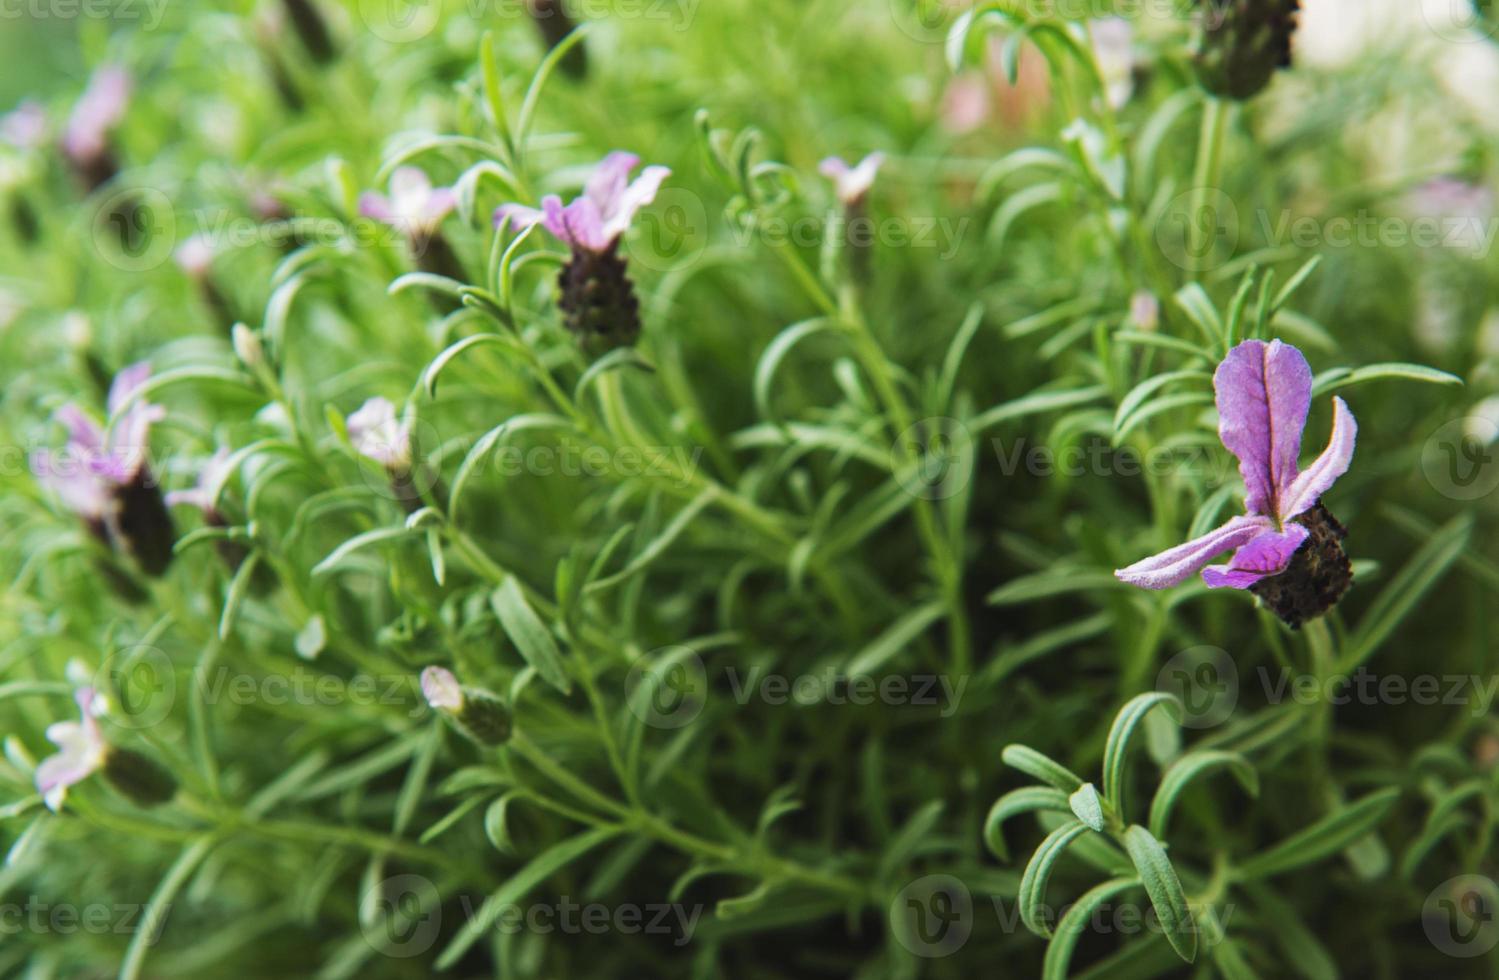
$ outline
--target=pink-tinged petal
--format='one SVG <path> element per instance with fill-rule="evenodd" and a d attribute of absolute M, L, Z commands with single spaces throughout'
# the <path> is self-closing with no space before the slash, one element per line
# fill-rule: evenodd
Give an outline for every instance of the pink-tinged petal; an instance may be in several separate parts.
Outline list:
<path fill-rule="evenodd" d="M 637 212 L 655 199 L 661 185 L 671 172 L 669 168 L 662 166 L 651 166 L 644 169 L 638 178 L 629 185 L 615 202 L 615 210 L 606 213 L 601 235 L 606 243 L 612 242 L 624 234 Z"/>
<path fill-rule="evenodd" d="M 1273 527 L 1268 519 L 1257 516 L 1237 516 L 1208 534 L 1116 571 L 1115 576 L 1126 583 L 1150 589 L 1164 589 L 1180 583 L 1201 569 L 1217 555 L 1227 550 L 1240 547 Z"/>
<path fill-rule="evenodd" d="M 1299 350 L 1280 341 L 1249 340 L 1235 347 L 1218 367 L 1214 379 L 1222 442 L 1240 461 L 1240 471 L 1247 487 L 1246 509 L 1255 514 L 1272 515 L 1279 513 L 1278 500 L 1298 475 L 1297 461 L 1311 397 L 1312 371 Z"/>
<path fill-rule="evenodd" d="M 58 722 L 49 726 L 45 734 L 61 751 L 40 762 L 35 772 L 35 782 L 48 807 L 55 811 L 61 806 L 68 788 L 86 778 L 103 766 L 108 747 L 96 720 L 94 690 L 86 687 L 74 692 L 82 716 L 79 722 Z"/>
<path fill-rule="evenodd" d="M 20 104 L 12 111 L 0 119 L 0 139 L 18 149 L 29 150 L 38 148 L 45 142 L 48 122 L 46 110 L 38 101 L 28 99 Z"/>
<path fill-rule="evenodd" d="M 1334 396 L 1334 422 L 1329 444 L 1323 452 L 1305 471 L 1299 474 L 1281 500 L 1281 520 L 1288 520 L 1312 508 L 1324 493 L 1348 470 L 1354 453 L 1357 433 L 1357 424 L 1346 404 L 1340 397 Z"/>
<path fill-rule="evenodd" d="M 442 667 L 430 666 L 423 670 L 420 676 L 420 683 L 424 698 L 432 708 L 449 712 L 455 712 L 461 710 L 464 700 L 461 686 L 453 673 Z"/>
<path fill-rule="evenodd" d="M 1228 564 L 1206 568 L 1202 574 L 1204 582 L 1211 588 L 1247 588 L 1261 579 L 1284 571 L 1296 551 L 1309 535 L 1308 529 L 1301 525 L 1292 523 L 1285 526 L 1283 531 L 1266 531 L 1238 549 Z"/>
<path fill-rule="evenodd" d="M 595 252 L 601 252 L 607 249 L 611 241 L 605 234 L 603 216 L 593 200 L 587 197 L 579 197 L 561 211 L 561 220 L 565 233 L 559 237 L 576 247 Z"/>
<path fill-rule="evenodd" d="M 821 162 L 819 171 L 834 181 L 836 195 L 845 206 L 855 205 L 866 196 L 884 160 L 884 153 L 875 152 L 867 155 L 855 166 L 851 168 L 840 158 L 830 157 Z"/>
<path fill-rule="evenodd" d="M 71 403 L 62 406 L 54 416 L 65 425 L 69 431 L 68 442 L 70 447 L 76 451 L 91 454 L 103 454 L 105 445 L 105 434 L 102 426 L 75 404 Z"/>
<path fill-rule="evenodd" d="M 378 192 L 365 192 L 358 198 L 358 207 L 360 215 L 367 218 L 389 224 L 394 223 L 394 212 L 389 199 Z"/>
<path fill-rule="evenodd" d="M 148 361 L 140 361 L 121 369 L 115 376 L 108 395 L 107 405 L 110 415 L 115 415 L 135 391 L 141 387 L 151 376 L 151 368 Z"/>
<path fill-rule="evenodd" d="M 639 157 L 634 154 L 622 151 L 614 151 L 607 155 L 595 169 L 585 186 L 583 196 L 593 201 L 601 214 L 611 214 L 617 210 L 617 204 L 624 195 L 628 185 L 630 172 L 639 164 Z"/>
<path fill-rule="evenodd" d="M 404 198 L 425 198 L 430 191 L 432 186 L 430 179 L 420 168 L 412 166 L 401 166 L 393 172 L 389 183 L 392 199 L 398 201 Z"/>
<path fill-rule="evenodd" d="M 394 404 L 382 397 L 368 399 L 361 408 L 346 418 L 346 425 L 351 443 L 357 452 L 387 467 L 403 468 L 409 466 L 411 459 L 410 432 L 405 423 L 398 419 Z"/>
<path fill-rule="evenodd" d="M 128 73 L 118 65 L 105 65 L 95 71 L 86 90 L 75 105 L 67 124 L 63 139 L 63 147 L 66 154 L 74 160 L 86 161 L 104 152 L 108 133 L 123 117 L 129 98 L 131 83 Z"/>
<path fill-rule="evenodd" d="M 493 224 L 498 229 L 505 227 L 507 223 L 518 232 L 522 231 L 544 220 L 544 215 L 541 210 L 527 207 L 523 205 L 513 203 L 502 205 L 495 210 L 493 217 Z"/>
<path fill-rule="evenodd" d="M 457 202 L 457 196 L 455 191 L 448 187 L 440 187 L 432 190 L 428 196 L 424 211 L 424 216 L 433 227 L 455 209 Z"/>
<path fill-rule="evenodd" d="M 570 246 L 577 245 L 566 221 L 565 209 L 558 195 L 548 195 L 542 199 L 543 226 L 557 238 Z"/>
<path fill-rule="evenodd" d="M 94 472 L 87 459 L 69 453 L 57 454 L 44 450 L 32 453 L 31 462 L 32 471 L 41 485 L 57 494 L 67 509 L 86 520 L 95 521 L 103 519 L 109 504 L 109 488 L 104 479 Z"/>

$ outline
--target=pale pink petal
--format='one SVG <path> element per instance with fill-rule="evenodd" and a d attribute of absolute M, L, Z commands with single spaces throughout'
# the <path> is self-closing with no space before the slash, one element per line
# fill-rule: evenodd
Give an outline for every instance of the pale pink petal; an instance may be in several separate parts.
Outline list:
<path fill-rule="evenodd" d="M 568 205 L 561 213 L 561 220 L 565 233 L 557 236 L 572 245 L 592 252 L 601 252 L 607 249 L 611 241 L 605 234 L 603 217 L 594 201 L 587 197 L 580 197 Z"/>
<path fill-rule="evenodd" d="M 1293 523 L 1285 526 L 1283 531 L 1266 531 L 1238 549 L 1228 564 L 1206 568 L 1202 574 L 1204 582 L 1211 588 L 1247 588 L 1261 579 L 1284 571 L 1295 552 L 1308 537 L 1309 531 L 1302 525 Z"/>
<path fill-rule="evenodd" d="M 102 426 L 75 404 L 70 403 L 63 406 L 55 413 L 55 417 L 65 425 L 69 432 L 68 440 L 70 447 L 76 451 L 93 454 L 103 454 L 105 446 L 105 433 Z"/>
<path fill-rule="evenodd" d="M 140 361 L 121 369 L 115 376 L 108 395 L 107 405 L 110 415 L 115 415 L 135 391 L 147 381 L 151 374 L 150 362 Z"/>
<path fill-rule="evenodd" d="M 542 222 L 547 230 L 564 243 L 573 246 L 575 242 L 566 220 L 565 209 L 559 196 L 555 195 L 548 195 L 541 201 L 543 217 Z"/>
<path fill-rule="evenodd" d="M 1288 520 L 1315 506 L 1322 495 L 1348 470 L 1354 453 L 1357 433 L 1357 424 L 1346 404 L 1340 397 L 1334 396 L 1334 422 L 1329 444 L 1320 456 L 1303 472 L 1299 474 L 1281 499 L 1281 519 Z"/>
<path fill-rule="evenodd" d="M 866 196 L 884 160 L 884 154 L 877 152 L 868 155 L 851 169 L 841 158 L 831 157 L 824 159 L 819 167 L 820 172 L 834 180 L 836 194 L 841 202 L 847 206 L 858 203 Z"/>
<path fill-rule="evenodd" d="M 80 710 L 82 720 L 54 723 L 47 728 L 46 735 L 61 751 L 40 762 L 35 771 L 35 782 L 48 807 L 55 811 L 61 806 L 68 788 L 84 779 L 102 767 L 108 747 L 95 719 L 94 690 L 86 687 L 75 692 L 75 700 Z"/>
<path fill-rule="evenodd" d="M 442 667 L 430 666 L 423 670 L 420 676 L 420 683 L 424 697 L 430 706 L 435 709 L 447 711 L 456 711 L 462 708 L 464 700 L 461 686 L 452 672 Z"/>
<path fill-rule="evenodd" d="M 358 201 L 358 206 L 360 215 L 367 218 L 389 224 L 393 223 L 395 216 L 390 201 L 385 195 L 372 191 L 361 194 Z"/>
<path fill-rule="evenodd" d="M 95 473 L 88 460 L 72 453 L 55 454 L 45 449 L 32 454 L 31 461 L 32 471 L 41 485 L 57 494 L 68 509 L 86 520 L 94 521 L 102 519 L 109 505 L 109 487 L 105 480 Z"/>
<path fill-rule="evenodd" d="M 493 215 L 493 223 L 496 228 L 503 228 L 508 223 L 518 232 L 523 230 L 543 221 L 545 216 L 541 210 L 527 207 L 522 204 L 504 204 L 497 208 Z"/>
<path fill-rule="evenodd" d="M 1273 527 L 1269 519 L 1259 516 L 1237 516 L 1208 534 L 1116 571 L 1115 576 L 1127 583 L 1151 589 L 1164 589 L 1180 583 L 1202 568 L 1217 555 L 1227 550 L 1240 547 Z"/>
<path fill-rule="evenodd" d="M 105 150 L 108 133 L 123 117 L 128 102 L 131 86 L 130 76 L 121 66 L 105 64 L 95 71 L 86 90 L 75 105 L 67 124 L 63 139 L 64 152 L 74 160 L 84 161 L 98 156 Z"/>
<path fill-rule="evenodd" d="M 584 188 L 584 196 L 593 201 L 601 214 L 612 214 L 626 191 L 630 172 L 639 164 L 639 157 L 634 154 L 622 151 L 614 151 L 607 155 L 594 170 Z"/>
<path fill-rule="evenodd" d="M 1278 340 L 1270 342 L 1251 340 L 1237 345 L 1217 368 L 1214 379 L 1222 442 L 1240 461 L 1240 471 L 1247 487 L 1246 509 L 1254 514 L 1272 515 L 1279 514 L 1278 499 L 1296 477 L 1298 455 L 1311 397 L 1312 372 L 1299 350 Z"/>
<path fill-rule="evenodd" d="M 662 183 L 672 172 L 666 166 L 651 166 L 644 169 L 638 178 L 632 182 L 616 200 L 614 210 L 605 212 L 602 236 L 606 243 L 612 242 L 624 234 L 635 215 L 640 209 L 654 200 Z"/>
<path fill-rule="evenodd" d="M 398 419 L 394 404 L 382 397 L 368 399 L 361 408 L 347 418 L 346 423 L 351 443 L 360 454 L 388 467 L 404 467 L 410 464 L 410 434 L 406 425 Z"/>

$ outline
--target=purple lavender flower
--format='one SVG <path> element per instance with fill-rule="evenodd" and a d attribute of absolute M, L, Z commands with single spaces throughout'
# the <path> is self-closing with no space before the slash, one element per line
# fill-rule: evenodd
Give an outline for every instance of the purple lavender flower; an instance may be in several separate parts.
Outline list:
<path fill-rule="evenodd" d="M 394 171 L 389 182 L 389 196 L 374 192 L 366 192 L 359 198 L 359 209 L 362 216 L 383 222 L 411 238 L 430 236 L 456 205 L 456 196 L 451 187 L 434 187 L 426 173 L 417 167 L 403 166 Z"/>
<path fill-rule="evenodd" d="M 648 166 L 631 182 L 630 175 L 640 160 L 633 154 L 617 151 L 607 155 L 587 181 L 582 195 L 565 206 L 556 194 L 545 197 L 540 210 L 517 204 L 502 205 L 493 215 L 497 228 L 512 222 L 519 231 L 539 223 L 570 247 L 571 259 L 559 273 L 560 303 L 568 329 L 578 336 L 584 348 L 594 355 L 635 343 L 641 331 L 638 304 L 624 258 L 617 253 L 620 240 L 640 208 L 652 202 L 670 170 L 663 166 Z"/>
<path fill-rule="evenodd" d="M 509 220 L 518 231 L 539 223 L 575 251 L 603 253 L 614 248 L 639 209 L 652 202 L 660 186 L 671 171 L 665 166 L 648 166 L 632 183 L 628 177 L 640 161 L 636 155 L 619 150 L 607 155 L 587 181 L 583 194 L 564 207 L 558 195 L 545 196 L 540 210 L 517 204 L 502 205 L 494 214 L 495 225 L 502 226 Z"/>
<path fill-rule="evenodd" d="M 176 780 L 154 761 L 136 752 L 111 745 L 104 736 L 97 719 L 103 712 L 104 701 L 92 687 L 85 686 L 75 691 L 75 700 L 80 710 L 82 720 L 53 723 L 47 730 L 46 736 L 60 751 L 40 762 L 35 771 L 36 785 L 46 805 L 55 812 L 61 807 L 70 788 L 98 772 L 115 788 L 139 805 L 153 806 L 170 800 L 176 791 Z"/>
<path fill-rule="evenodd" d="M 1339 542 L 1345 532 L 1320 505 L 1320 498 L 1348 468 L 1354 451 L 1357 425 L 1343 400 L 1334 396 L 1334 425 L 1329 445 L 1306 471 L 1297 467 L 1303 433 L 1311 401 L 1312 372 L 1299 350 L 1280 341 L 1249 340 L 1235 347 L 1218 367 L 1214 379 L 1222 443 L 1238 458 L 1246 489 L 1246 512 L 1207 534 L 1115 572 L 1125 582 L 1156 590 L 1174 586 L 1200 570 L 1209 588 L 1251 589 L 1293 625 L 1332 606 L 1352 579 Z M 1229 563 L 1204 568 L 1213 557 L 1230 549 L 1236 549 Z"/>
<path fill-rule="evenodd" d="M 47 728 L 46 737 L 60 749 L 57 753 L 41 761 L 35 771 L 35 783 L 47 807 L 55 812 L 61 807 L 69 788 L 103 768 L 109 749 L 97 721 L 98 707 L 94 689 L 84 686 L 75 692 L 75 700 L 80 710 L 81 720 L 54 723 Z"/>
<path fill-rule="evenodd" d="M 68 440 L 60 454 L 43 449 L 32 455 L 32 469 L 40 482 L 58 494 L 65 505 L 76 513 L 101 540 L 123 546 L 149 575 L 161 575 L 171 560 L 174 534 L 169 514 L 147 462 L 150 425 L 166 416 L 164 409 L 133 396 L 150 377 L 150 364 L 141 361 L 118 372 L 109 390 L 107 404 L 110 415 L 119 417 L 108 431 L 73 402 L 59 409 L 56 416 L 69 430 Z"/>
<path fill-rule="evenodd" d="M 109 155 L 108 136 L 124 116 L 132 87 L 131 77 L 123 67 L 115 64 L 105 64 L 96 69 L 85 91 L 73 107 L 63 135 L 63 151 L 81 172 L 92 173 L 99 171 Z M 112 177 L 113 167 L 111 162 L 107 167 Z"/>
<path fill-rule="evenodd" d="M 856 165 L 851 167 L 841 158 L 834 156 L 827 157 L 819 164 L 819 172 L 834 181 L 836 195 L 846 208 L 854 208 L 862 205 L 884 161 L 884 153 L 875 152 L 867 155 Z"/>
<path fill-rule="evenodd" d="M 350 442 L 358 453 L 384 466 L 389 482 L 390 492 L 408 513 L 414 513 L 426 504 L 426 496 L 440 503 L 445 497 L 445 490 L 437 473 L 414 458 L 410 420 L 398 418 L 394 404 L 382 397 L 376 397 L 368 400 L 346 420 Z"/>
<path fill-rule="evenodd" d="M 419 167 L 399 167 L 391 176 L 388 196 L 372 191 L 361 195 L 359 205 L 361 215 L 385 223 L 405 237 L 413 258 L 423 271 L 461 281 L 465 278 L 461 263 L 439 231 L 440 222 L 456 207 L 456 194 L 451 187 L 434 187 L 426 174 Z"/>
<path fill-rule="evenodd" d="M 359 453 L 389 469 L 409 469 L 412 461 L 409 427 L 398 418 L 393 403 L 381 396 L 367 400 L 361 407 L 347 418 L 347 428 L 352 445 Z"/>

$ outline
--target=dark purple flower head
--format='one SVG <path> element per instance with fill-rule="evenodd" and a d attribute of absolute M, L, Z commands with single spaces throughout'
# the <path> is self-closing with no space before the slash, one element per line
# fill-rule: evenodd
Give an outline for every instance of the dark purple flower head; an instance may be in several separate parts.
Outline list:
<path fill-rule="evenodd" d="M 425 172 L 416 167 L 406 166 L 397 169 L 391 176 L 388 196 L 368 191 L 360 197 L 359 206 L 361 215 L 387 224 L 413 239 L 430 237 L 443 219 L 452 211 L 456 204 L 456 195 L 450 187 L 434 187 Z"/>
<path fill-rule="evenodd" d="M 629 175 L 639 163 L 637 155 L 616 151 L 609 154 L 598 166 L 585 185 L 584 193 L 565 206 L 556 194 L 545 197 L 539 210 L 516 204 L 503 205 L 495 211 L 494 222 L 498 228 L 510 222 L 519 230 L 539 223 L 573 250 L 598 254 L 606 252 L 619 240 L 640 208 L 651 202 L 671 170 L 663 166 L 649 166 L 632 182 Z"/>
<path fill-rule="evenodd" d="M 131 90 L 131 79 L 125 69 L 119 65 L 105 64 L 95 71 L 86 90 L 76 103 L 68 120 L 63 137 L 63 148 L 66 155 L 76 163 L 89 163 L 106 154 L 108 134 L 124 116 Z"/>
<path fill-rule="evenodd" d="M 64 450 L 59 453 L 43 450 L 32 454 L 32 469 L 42 484 L 54 490 L 69 508 L 90 522 L 104 519 L 114 489 L 132 484 L 145 468 L 150 425 L 164 417 L 165 409 L 138 398 L 120 415 L 109 432 L 74 402 L 63 406 L 56 414 L 70 432 Z M 110 416 L 118 414 L 135 393 L 150 377 L 150 364 L 141 361 L 120 371 L 111 386 L 107 401 Z"/>
<path fill-rule="evenodd" d="M 1233 348 L 1217 369 L 1214 379 L 1222 443 L 1238 458 L 1246 489 L 1246 512 L 1207 534 L 1115 572 L 1123 582 L 1159 590 L 1178 584 L 1200 569 L 1208 587 L 1246 589 L 1287 569 L 1295 552 L 1309 537 L 1308 527 L 1294 521 L 1315 507 L 1320 498 L 1349 467 L 1355 447 L 1357 424 L 1342 399 L 1334 397 L 1334 424 L 1329 446 L 1305 471 L 1298 466 L 1302 437 L 1311 402 L 1312 372 L 1301 351 L 1278 340 L 1268 343 L 1252 339 Z M 1236 548 L 1229 564 L 1204 568 L 1216 555 Z"/>

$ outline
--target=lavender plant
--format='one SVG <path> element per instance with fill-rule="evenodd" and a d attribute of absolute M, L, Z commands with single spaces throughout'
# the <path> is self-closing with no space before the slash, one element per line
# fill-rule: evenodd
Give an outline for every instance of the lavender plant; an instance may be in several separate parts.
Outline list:
<path fill-rule="evenodd" d="M 1487 12 L 1387 0 L 1168 4 L 822 2 L 398 4 L 271 0 L 216 8 L 166 4 L 94 17 L 42 3 L 0 45 L 0 363 L 4 363 L 0 653 L 0 975 L 159 977 L 815 977 L 1490 976 L 1498 965 L 1495 489 L 1499 484 L 1499 276 L 1494 260 L 1499 58 Z"/>

